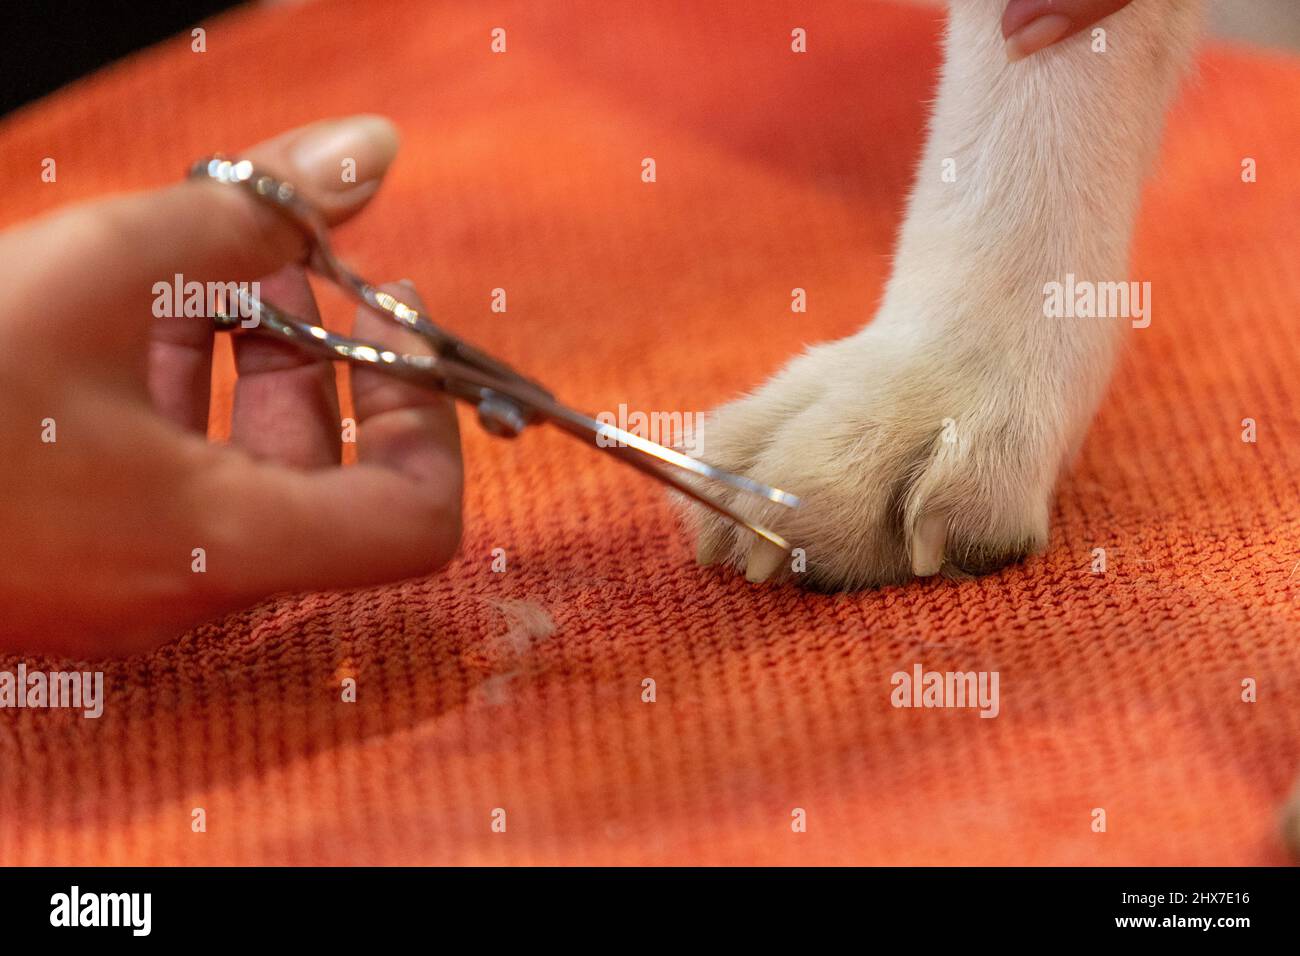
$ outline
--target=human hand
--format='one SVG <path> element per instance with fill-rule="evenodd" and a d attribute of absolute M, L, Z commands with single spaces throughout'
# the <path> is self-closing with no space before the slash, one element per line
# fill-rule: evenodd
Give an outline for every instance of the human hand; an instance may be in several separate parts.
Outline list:
<path fill-rule="evenodd" d="M 301 266 L 306 244 L 297 227 L 241 190 L 194 179 L 170 187 L 69 208 L 0 233 L 0 448 L 0 556 L 0 649 L 101 656 L 131 653 L 163 642 L 198 623 L 276 592 L 363 586 L 422 574 L 450 559 L 460 540 L 462 467 L 453 401 L 365 369 L 352 370 L 358 462 L 340 468 L 341 430 L 333 367 L 285 344 L 250 335 L 234 338 L 238 373 L 230 446 L 206 441 L 213 330 L 210 317 L 154 317 L 155 282 L 260 282 L 264 298 L 309 321 L 319 318 Z M 248 150 L 245 157 L 296 184 L 333 224 L 350 217 L 374 194 L 398 147 L 395 130 L 378 117 L 356 117 L 303 127 Z M 355 335 L 411 352 L 419 349 L 407 333 L 359 309 Z M 355 160 L 355 182 L 343 182 L 343 159 Z M 201 547 L 206 570 L 194 571 Z"/>
<path fill-rule="evenodd" d="M 1133 0 L 1010 0 L 1004 12 L 1002 28 L 1008 58 L 1013 61 L 1021 59 L 1086 28 L 1127 5 Z"/>

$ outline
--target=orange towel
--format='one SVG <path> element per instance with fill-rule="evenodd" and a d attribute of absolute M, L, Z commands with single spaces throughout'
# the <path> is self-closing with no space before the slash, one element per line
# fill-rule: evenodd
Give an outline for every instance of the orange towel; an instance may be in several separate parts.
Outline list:
<path fill-rule="evenodd" d="M 698 569 L 658 485 L 556 433 L 534 432 L 511 444 L 483 435 L 466 419 L 467 529 L 461 557 L 442 574 L 388 588 L 277 599 L 202 629 L 153 654 L 109 667 L 107 713 L 96 722 L 62 712 L 0 711 L 0 864 L 727 863 L 1237 864 L 1282 862 L 1273 822 L 1300 754 L 1299 612 L 1300 214 L 1300 62 L 1259 52 L 1210 48 L 1175 111 L 1138 228 L 1133 275 L 1154 283 L 1155 319 L 1132 343 L 1080 461 L 1060 488 L 1048 553 L 985 579 L 828 596 L 747 584 L 731 572 Z M 181 35 L 0 123 L 4 223 L 104 192 L 173 182 L 198 154 L 238 148 L 319 116 L 374 110 L 403 129 L 404 150 L 375 205 L 337 235 L 338 248 L 367 276 L 414 278 L 437 316 L 587 409 L 704 410 L 757 383 L 806 344 L 856 330 L 878 301 L 933 87 L 939 25 L 929 13 L 877 3 L 478 3 L 352 1 L 246 9 L 208 23 L 206 54 Z M 937 670 L 998 670 L 1001 714 L 891 708 L 890 675 L 919 663 Z M 808 30 L 808 54 L 790 52 L 791 28 Z M 791 288 L 808 290 L 807 314 L 790 312 Z M 490 312 L 491 289 L 507 289 L 508 313 Z M 39 179 L 45 156 L 58 159 L 57 185 Z M 357 703 L 340 701 L 342 677 L 357 678 Z M 490 52 L 492 28 L 507 29 L 507 53 Z M 1242 158 L 1256 159 L 1258 183 L 1241 182 Z M 642 158 L 656 159 L 657 183 L 641 182 Z M 1242 418 L 1258 422 L 1258 442 L 1241 441 Z M 1109 554 L 1104 577 L 1089 570 L 1097 547 Z M 1241 701 L 1243 679 L 1257 681 L 1258 703 Z M 1107 833 L 1092 832 L 1093 808 L 1106 810 Z M 192 810 L 202 807 L 207 832 L 192 832 Z"/>

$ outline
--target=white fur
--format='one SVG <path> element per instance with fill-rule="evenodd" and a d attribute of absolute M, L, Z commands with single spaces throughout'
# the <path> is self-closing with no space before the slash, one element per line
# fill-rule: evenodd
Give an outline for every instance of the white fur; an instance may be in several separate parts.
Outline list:
<path fill-rule="evenodd" d="M 1101 400 L 1127 320 L 1045 318 L 1043 287 L 1070 274 L 1094 281 L 1127 281 L 1128 251 L 1141 180 L 1156 151 L 1164 113 L 1193 45 L 1200 16 L 1196 0 L 1140 0 L 1105 20 L 1107 53 L 1093 52 L 1089 30 L 1017 63 L 1007 62 L 999 29 L 1004 0 L 953 0 L 942 76 L 930 131 L 882 305 L 872 323 L 850 338 L 811 348 L 753 394 L 720 408 L 705 429 L 714 463 L 800 494 L 806 503 L 798 512 L 734 502 L 781 533 L 808 555 L 807 583 L 824 587 L 856 587 L 903 581 L 916 574 L 988 571 L 1046 546 L 1052 490 Z M 779 553 L 710 514 L 698 513 L 700 561 L 729 560 L 759 581 L 782 569 Z M 956 182 L 942 181 L 946 159 L 955 161 Z"/>

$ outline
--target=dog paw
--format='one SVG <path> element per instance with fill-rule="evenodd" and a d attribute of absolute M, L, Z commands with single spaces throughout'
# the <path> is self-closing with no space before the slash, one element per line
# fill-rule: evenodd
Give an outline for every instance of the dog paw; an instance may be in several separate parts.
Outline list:
<path fill-rule="evenodd" d="M 1052 376 L 1027 366 L 1023 349 L 1005 348 L 993 337 L 924 332 L 904 325 L 876 322 L 851 338 L 811 348 L 751 395 L 717 409 L 705 424 L 705 458 L 718 466 L 799 495 L 804 503 L 794 511 L 729 491 L 723 496 L 743 514 L 783 535 L 796 550 L 792 560 L 776 548 L 697 505 L 687 509 L 697 530 L 699 562 L 733 564 L 753 582 L 794 576 L 815 589 L 847 589 L 903 582 L 914 576 L 982 574 L 1041 550 L 1047 542 L 1049 505 L 1056 476 L 1070 439 L 1070 414 L 1047 388 Z"/>

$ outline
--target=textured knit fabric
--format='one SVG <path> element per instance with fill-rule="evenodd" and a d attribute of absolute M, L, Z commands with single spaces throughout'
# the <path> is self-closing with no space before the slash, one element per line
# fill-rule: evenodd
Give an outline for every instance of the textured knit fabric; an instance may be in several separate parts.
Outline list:
<path fill-rule="evenodd" d="M 482 435 L 466 415 L 467 519 L 462 555 L 443 573 L 383 588 L 275 599 L 198 630 L 149 655 L 107 666 L 108 704 L 99 721 L 60 711 L 0 711 L 0 864 L 733 863 L 1238 864 L 1283 862 L 1274 824 L 1300 755 L 1300 449 L 1299 62 L 1277 55 L 1210 47 L 1176 107 L 1137 228 L 1132 276 L 1153 283 L 1153 324 L 1135 332 L 1080 459 L 1061 484 L 1047 553 L 986 578 L 826 596 L 700 568 L 658 485 L 555 432 L 532 431 L 513 444 Z M 197 155 L 239 148 L 322 115 L 383 112 L 403 129 L 404 149 L 374 206 L 337 233 L 338 248 L 366 276 L 414 279 L 437 317 L 590 410 L 705 410 L 760 382 L 805 345 L 855 331 L 878 302 L 935 83 L 940 24 L 931 13 L 884 4 L 355 2 L 246 9 L 208 23 L 206 54 L 181 35 L 0 122 L 1 219 L 10 224 L 72 200 L 175 181 Z M 1001 714 L 892 708 L 891 673 L 925 669 L 1000 672 Z M 39 179 L 45 156 L 58 159 L 57 185 Z M 808 30 L 808 53 L 791 52 L 792 28 Z M 492 28 L 507 28 L 507 53 L 491 52 Z M 793 288 L 807 289 L 808 312 L 790 311 Z M 490 311 L 492 289 L 507 290 L 508 312 Z M 1242 183 L 1243 158 L 1257 161 L 1258 183 Z M 357 679 L 357 702 L 340 700 L 346 676 Z M 1258 441 L 1242 442 L 1243 418 L 1257 422 Z M 643 158 L 656 160 L 657 182 L 642 182 Z M 1244 679 L 1257 681 L 1258 702 L 1242 702 Z M 206 833 L 192 832 L 192 810 L 206 810 Z M 1106 549 L 1106 573 L 1093 574 L 1094 548 Z M 1093 832 L 1094 808 L 1106 810 L 1106 833 Z"/>

